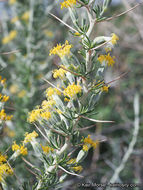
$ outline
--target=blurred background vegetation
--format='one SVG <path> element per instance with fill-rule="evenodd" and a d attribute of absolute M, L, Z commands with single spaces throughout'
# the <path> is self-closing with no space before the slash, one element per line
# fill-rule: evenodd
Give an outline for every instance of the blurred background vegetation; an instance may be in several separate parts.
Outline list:
<path fill-rule="evenodd" d="M 1 152 L 6 151 L 15 139 L 19 143 L 26 131 L 31 131 L 35 128 L 27 122 L 27 118 L 28 112 L 32 110 L 36 105 L 40 104 L 44 97 L 44 90 L 49 86 L 42 79 L 42 76 L 54 82 L 51 70 L 56 67 L 53 65 L 59 61 L 56 57 L 52 60 L 49 56 L 49 50 L 58 43 L 63 43 L 67 38 L 73 44 L 75 53 L 80 46 L 76 38 L 73 38 L 68 32 L 67 28 L 65 27 L 47 13 L 51 12 L 65 21 L 70 24 L 70 20 L 67 10 L 61 10 L 57 1 L 49 0 L 27 0 L 17 1 L 13 4 L 9 2 L 0 2 L 0 29 L 1 33 L 0 38 L 0 62 L 1 76 L 7 78 L 7 84 L 5 92 L 10 98 L 5 107 L 7 113 L 13 114 L 13 119 L 0 128 L 0 148 Z M 83 182 L 104 183 L 108 182 L 113 174 L 115 169 L 120 163 L 128 147 L 131 140 L 134 126 L 134 116 L 133 102 L 135 94 L 138 93 L 140 97 L 140 130 L 135 148 L 120 176 L 118 180 L 121 183 L 143 183 L 143 147 L 143 115 L 142 117 L 143 108 L 142 104 L 143 98 L 143 68 L 143 6 L 140 6 L 127 14 L 107 22 L 103 22 L 96 25 L 92 35 L 95 36 L 101 35 L 108 36 L 114 32 L 120 37 L 119 46 L 115 48 L 114 53 L 116 57 L 116 64 L 112 70 L 108 69 L 105 75 L 105 81 L 108 82 L 114 79 L 121 74 L 126 73 L 123 78 L 111 84 L 109 92 L 104 94 L 97 105 L 97 110 L 98 114 L 96 119 L 113 120 L 115 124 L 97 124 L 95 128 L 89 129 L 89 131 L 93 136 L 98 135 L 105 137 L 106 142 L 101 143 L 99 149 L 94 152 L 90 151 L 89 155 L 84 162 L 84 173 L 87 177 Z M 123 1 L 113 1 L 106 15 L 110 17 L 126 10 L 132 7 L 139 1 L 133 0 Z M 24 182 L 29 178 L 31 183 L 35 180 L 33 175 L 27 171 L 23 162 L 20 158 L 18 161 L 19 165 L 16 169 L 16 172 Z M 65 182 L 63 189 L 76 189 L 76 183 L 80 183 L 78 178 L 69 177 L 68 181 Z M 10 186 L 15 185 L 14 182 L 8 179 Z M 84 16 L 84 10 L 78 13 Z M 2 52 L 12 52 L 14 53 L 3 54 Z M 101 4 L 101 1 L 96 2 Z"/>

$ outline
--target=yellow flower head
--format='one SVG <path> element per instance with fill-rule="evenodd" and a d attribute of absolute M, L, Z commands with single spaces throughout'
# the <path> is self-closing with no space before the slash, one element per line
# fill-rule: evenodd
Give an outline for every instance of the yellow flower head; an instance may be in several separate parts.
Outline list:
<path fill-rule="evenodd" d="M 108 86 L 104 85 L 101 89 L 102 93 L 104 90 L 104 92 L 108 92 L 108 90 L 110 86 Z"/>
<path fill-rule="evenodd" d="M 76 158 L 74 158 L 70 159 L 67 163 L 68 164 L 75 164 L 76 162 Z"/>
<path fill-rule="evenodd" d="M 0 96 L 1 102 L 7 102 L 9 100 L 9 96 L 4 95 L 4 97 L 1 93 Z"/>
<path fill-rule="evenodd" d="M 15 141 L 14 140 L 14 144 L 12 146 L 12 151 L 19 151 L 19 155 L 20 154 L 24 155 L 22 156 L 27 155 L 28 151 L 27 153 L 27 148 L 23 145 L 25 144 L 21 145 L 17 145 Z"/>
<path fill-rule="evenodd" d="M 85 144 L 85 146 L 84 144 L 82 150 L 83 148 L 83 151 L 87 152 L 88 151 L 90 147 L 89 146 Z"/>
<path fill-rule="evenodd" d="M 11 41 L 12 40 L 17 36 L 17 31 L 16 30 L 12 30 L 9 35 Z"/>
<path fill-rule="evenodd" d="M 28 11 L 26 11 L 21 17 L 22 20 L 26 21 L 30 20 L 29 19 L 30 12 Z"/>
<path fill-rule="evenodd" d="M 9 34 L 10 35 L 6 36 L 2 39 L 2 43 L 5 44 L 9 43 L 11 41 L 17 36 L 17 31 L 16 30 L 12 30 Z"/>
<path fill-rule="evenodd" d="M 72 47 L 73 46 L 68 44 L 70 43 L 66 40 L 65 44 L 61 45 L 62 44 L 57 44 L 57 46 L 50 50 L 49 56 L 50 54 L 50 57 L 53 53 L 53 55 L 57 54 L 60 58 L 62 58 L 66 55 L 69 55 L 70 54 L 70 50 Z"/>
<path fill-rule="evenodd" d="M 90 137 L 90 135 L 87 136 L 89 137 L 84 138 L 83 142 L 84 142 L 83 146 L 83 150 L 86 151 L 90 150 L 88 149 L 92 147 L 93 147 L 95 150 L 99 142 L 97 141 L 94 142 Z"/>
<path fill-rule="evenodd" d="M 60 3 L 61 5 L 61 9 L 65 8 L 63 7 L 67 8 L 72 6 L 76 4 L 76 0 L 64 0 L 64 2 Z"/>
<path fill-rule="evenodd" d="M 12 84 L 9 89 L 10 93 L 15 94 L 17 93 L 19 89 L 18 85 L 14 84 Z"/>
<path fill-rule="evenodd" d="M 77 86 L 74 82 L 71 86 L 69 83 L 69 85 L 65 90 L 64 88 L 64 92 L 63 92 L 65 96 L 69 96 L 67 97 L 72 98 L 77 94 L 81 92 L 82 88 L 78 83 Z"/>
<path fill-rule="evenodd" d="M 46 90 L 46 97 L 49 97 L 47 98 L 52 99 L 52 95 L 57 95 L 55 94 L 60 95 L 61 95 L 61 93 L 58 89 L 50 87 Z"/>
<path fill-rule="evenodd" d="M 117 44 L 117 42 L 119 39 L 119 37 L 115 34 L 113 33 L 112 35 L 111 42 L 113 45 Z"/>
<path fill-rule="evenodd" d="M 6 155 L 2 155 L 0 152 L 0 165 L 5 162 L 6 162 L 7 156 Z"/>
<path fill-rule="evenodd" d="M 45 100 L 42 102 L 42 109 L 46 111 L 47 110 L 51 109 L 53 105 L 55 105 L 56 102 L 52 99 L 48 100 L 49 101 Z"/>
<path fill-rule="evenodd" d="M 49 120 L 51 117 L 51 113 L 48 111 L 44 111 L 46 112 L 43 112 L 39 115 L 44 119 Z"/>
<path fill-rule="evenodd" d="M 23 156 L 28 154 L 26 146 L 25 148 L 24 145 L 20 145 L 20 149 L 18 150 L 20 150 L 20 154 L 24 155 Z"/>
<path fill-rule="evenodd" d="M 28 120 L 31 124 L 32 123 L 36 121 L 37 121 L 40 116 L 42 109 L 37 108 L 37 109 L 31 111 L 28 115 Z"/>
<path fill-rule="evenodd" d="M 38 136 L 38 132 L 37 134 L 34 130 L 32 133 L 27 133 L 26 131 L 25 136 L 25 138 L 23 142 L 23 143 L 27 143 L 31 141 L 32 141 L 32 139 L 37 137 Z"/>
<path fill-rule="evenodd" d="M 47 154 L 51 151 L 54 151 L 54 149 L 48 146 L 45 146 L 41 145 L 42 149 L 45 154 Z"/>
<path fill-rule="evenodd" d="M 0 120 L 6 121 L 4 120 L 11 120 L 13 116 L 12 115 L 8 116 L 6 115 L 8 114 L 6 114 L 4 109 L 3 108 L 0 112 Z"/>
<path fill-rule="evenodd" d="M 0 182 L 4 182 L 4 178 L 5 179 L 7 175 L 12 175 L 13 173 L 12 169 L 10 168 L 8 164 L 4 163 L 5 164 L 0 164 Z"/>
<path fill-rule="evenodd" d="M 58 77 L 62 79 L 66 78 L 65 77 L 65 73 L 66 75 L 67 71 L 61 68 L 59 69 L 57 69 L 53 71 L 53 76 L 54 78 L 58 78 Z"/>
<path fill-rule="evenodd" d="M 101 55 L 98 57 L 98 61 L 102 64 L 103 63 L 105 63 L 109 66 L 113 66 L 115 63 L 115 59 L 114 61 L 115 57 L 114 55 L 112 58 L 109 52 L 107 55 Z"/>
<path fill-rule="evenodd" d="M 80 173 L 83 169 L 82 166 L 76 166 L 72 167 L 73 170 Z"/>
<path fill-rule="evenodd" d="M 13 143 L 14 143 L 12 146 L 12 151 L 16 151 L 20 149 L 20 146 L 16 144 L 15 140 Z"/>
<path fill-rule="evenodd" d="M 12 5 L 16 3 L 16 0 L 9 0 L 9 4 Z"/>

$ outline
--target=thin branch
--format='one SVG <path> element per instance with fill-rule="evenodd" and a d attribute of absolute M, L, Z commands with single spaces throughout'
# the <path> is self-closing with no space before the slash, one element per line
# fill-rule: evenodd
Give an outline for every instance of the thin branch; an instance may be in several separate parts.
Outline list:
<path fill-rule="evenodd" d="M 92 50 L 92 51 L 97 49 L 109 43 L 112 39 L 110 40 L 105 42 L 96 47 L 90 50 Z"/>
<path fill-rule="evenodd" d="M 38 177 L 38 175 L 32 171 L 32 170 L 25 166 L 28 171 L 37 177 Z"/>
<path fill-rule="evenodd" d="M 13 54 L 19 52 L 20 52 L 19 48 L 18 50 L 14 50 L 9 52 L 1 52 L 0 54 L 5 55 Z"/>
<path fill-rule="evenodd" d="M 77 129 L 80 131 L 83 131 L 89 129 L 93 127 L 96 127 L 96 124 L 82 128 Z"/>
<path fill-rule="evenodd" d="M 50 144 L 49 140 L 39 128 L 35 123 L 34 124 L 36 128 L 46 140 L 49 144 Z"/>
<path fill-rule="evenodd" d="M 62 93 L 63 93 L 63 91 L 50 82 L 46 79 L 44 77 L 43 80 L 50 84 L 50 85 L 58 90 Z"/>
<path fill-rule="evenodd" d="M 121 171 L 125 168 L 125 165 L 133 152 L 134 147 L 137 141 L 137 137 L 139 132 L 139 108 L 140 110 L 139 105 L 140 107 L 139 100 L 139 96 L 137 93 L 134 98 L 134 113 L 135 117 L 134 122 L 134 129 L 132 139 L 129 145 L 128 149 L 125 154 L 119 166 L 116 168 L 114 173 L 111 179 L 110 178 L 110 183 L 115 183 L 119 176 Z"/>
<path fill-rule="evenodd" d="M 62 20 L 53 14 L 49 12 L 50 15 L 59 21 L 67 27 L 75 32 L 79 32 L 77 30 L 73 28 Z"/>
<path fill-rule="evenodd" d="M 105 85 L 110 84 L 120 79 L 125 76 L 125 75 L 129 73 L 129 71 L 126 72 L 122 74 L 118 77 L 113 80 L 106 83 L 107 84 Z"/>
<path fill-rule="evenodd" d="M 98 21 L 100 22 L 109 21 L 115 18 L 117 18 L 131 11 L 139 6 L 143 4 L 143 2 L 136 4 L 135 6 L 119 14 L 108 18 L 102 21 Z"/>
<path fill-rule="evenodd" d="M 65 172 L 71 175 L 77 176 L 81 178 L 84 178 L 84 176 L 79 175 L 68 171 L 62 167 L 63 166 L 58 165 L 59 168 Z"/>
<path fill-rule="evenodd" d="M 109 121 L 101 120 L 97 120 L 83 116 L 79 116 L 90 121 L 96 122 L 99 123 L 114 123 L 114 121 Z"/>
<path fill-rule="evenodd" d="M 39 172 L 41 171 L 32 164 L 23 157 L 22 158 L 22 159 L 25 163 Z"/>

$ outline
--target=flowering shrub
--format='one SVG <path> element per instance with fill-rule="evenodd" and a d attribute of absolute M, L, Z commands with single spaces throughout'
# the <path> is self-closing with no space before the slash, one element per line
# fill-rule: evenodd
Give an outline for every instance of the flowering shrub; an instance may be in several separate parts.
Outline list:
<path fill-rule="evenodd" d="M 38 137 L 38 133 L 34 131 L 31 133 L 26 133 L 24 139 L 19 146 L 15 141 L 12 146 L 13 155 L 9 158 L 8 163 L 14 161 L 20 155 L 24 162 L 33 168 L 36 178 L 36 182 L 33 186 L 33 189 L 49 189 L 58 188 L 68 175 L 83 177 L 82 174 L 83 168 L 82 164 L 88 153 L 91 148 L 96 149 L 104 139 L 81 133 L 89 127 L 90 123 L 109 123 L 113 121 L 104 121 L 95 119 L 97 114 L 96 105 L 100 97 L 103 92 L 108 92 L 109 84 L 104 82 L 104 73 L 107 67 L 113 66 L 115 63 L 115 58 L 113 55 L 113 50 L 116 44 L 119 39 L 117 35 L 112 33 L 110 37 L 103 36 L 93 37 L 91 34 L 96 24 L 106 19 L 103 15 L 110 3 L 110 0 L 105 0 L 101 6 L 95 5 L 93 0 L 90 2 L 86 0 L 66 0 L 61 3 L 61 8 L 68 8 L 71 19 L 73 23 L 73 27 L 66 25 L 70 28 L 72 36 L 77 38 L 81 44 L 77 54 L 72 53 L 73 46 L 66 40 L 64 45 L 59 44 L 51 49 L 48 56 L 58 56 L 60 59 L 58 66 L 57 64 L 58 69 L 55 69 L 52 73 L 54 78 L 58 81 L 58 85 L 52 83 L 46 79 L 44 79 L 50 86 L 45 92 L 46 99 L 28 114 L 28 122 L 34 125 L 41 136 L 42 139 Z M 40 162 L 36 165 L 26 160 L 23 156 L 27 155 L 29 150 L 27 149 L 30 143 L 37 158 Z M 78 16 L 76 10 L 81 8 L 84 8 L 89 19 L 84 19 Z M 5 178 L 3 172 L 0 179 L 2 185 L 6 190 Z M 9 34 L 7 39 L 2 41 L 4 45 L 8 40 L 13 40 L 14 35 Z M 22 17 L 22 19 L 26 20 L 29 14 L 25 13 Z M 30 185 L 26 184 L 23 188 L 30 189 Z M 5 156 L 1 157 L 4 161 Z"/>

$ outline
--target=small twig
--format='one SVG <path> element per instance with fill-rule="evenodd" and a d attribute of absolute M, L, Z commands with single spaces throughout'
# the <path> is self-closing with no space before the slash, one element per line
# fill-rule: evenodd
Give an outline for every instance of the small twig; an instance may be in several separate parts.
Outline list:
<path fill-rule="evenodd" d="M 78 32 L 78 31 L 70 26 L 62 20 L 53 14 L 49 12 L 50 15 L 59 21 L 70 29 L 74 31 L 74 32 Z"/>
<path fill-rule="evenodd" d="M 46 140 L 48 143 L 49 144 L 50 144 L 49 140 L 39 128 L 35 123 L 34 124 L 36 128 Z"/>
<path fill-rule="evenodd" d="M 106 83 L 106 85 L 110 84 L 120 79 L 125 76 L 125 75 L 129 73 L 129 71 L 126 72 L 122 74 L 118 77 L 113 80 Z"/>
<path fill-rule="evenodd" d="M 109 21 L 115 18 L 117 18 L 131 11 L 139 6 L 143 4 L 143 2 L 136 4 L 135 6 L 119 14 L 108 18 L 102 21 L 98 21 L 100 22 Z"/>
<path fill-rule="evenodd" d="M 11 148 L 11 146 L 9 146 L 5 152 L 2 154 L 4 155 L 8 154 L 7 153 Z"/>
<path fill-rule="evenodd" d="M 92 51 L 97 49 L 109 43 L 111 40 L 107 41 L 92 49 L 91 48 Z"/>
<path fill-rule="evenodd" d="M 99 123 L 114 123 L 114 121 L 109 121 L 101 120 L 97 120 L 83 116 L 79 116 L 90 121 L 96 122 Z"/>
<path fill-rule="evenodd" d="M 21 51 L 19 50 L 12 50 L 14 51 L 6 52 L 1 52 L 0 54 L 5 55 L 13 54 Z"/>
<path fill-rule="evenodd" d="M 85 177 L 80 175 L 79 175 L 68 171 L 59 165 L 58 166 L 59 168 L 65 172 L 71 175 L 77 176 L 83 178 Z"/>
<path fill-rule="evenodd" d="M 22 158 L 22 159 L 25 163 L 39 172 L 41 171 L 32 164 L 23 157 Z"/>
<path fill-rule="evenodd" d="M 133 152 L 134 147 L 137 141 L 137 137 L 139 132 L 139 105 L 140 107 L 139 100 L 139 96 L 137 93 L 134 98 L 134 113 L 135 117 L 134 122 L 134 129 L 132 139 L 129 145 L 128 149 L 125 154 L 119 166 L 116 168 L 114 173 L 111 179 L 110 178 L 110 183 L 115 183 L 118 178 L 120 173 L 125 167 L 125 165 Z"/>
<path fill-rule="evenodd" d="M 96 124 L 82 128 L 77 129 L 80 131 L 83 131 L 89 129 L 93 127 L 96 127 Z"/>
<path fill-rule="evenodd" d="M 63 91 L 50 82 L 46 79 L 44 77 L 43 80 L 50 84 L 50 85 L 58 90 L 62 93 L 63 93 Z"/>
<path fill-rule="evenodd" d="M 28 171 L 37 177 L 39 176 L 30 169 L 26 166 L 25 166 Z"/>

